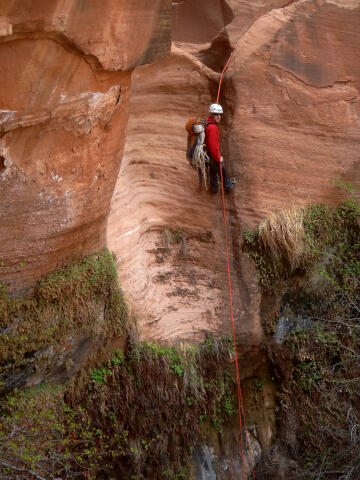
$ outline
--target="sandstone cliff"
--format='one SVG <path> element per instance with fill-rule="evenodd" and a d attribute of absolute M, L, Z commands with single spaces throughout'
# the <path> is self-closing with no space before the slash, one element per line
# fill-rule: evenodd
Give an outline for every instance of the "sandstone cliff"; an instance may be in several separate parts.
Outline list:
<path fill-rule="evenodd" d="M 216 22 L 202 16 L 198 24 L 190 14 L 192 5 L 189 1 L 174 6 L 175 26 L 171 58 L 155 65 L 142 67 L 134 71 L 129 124 L 123 161 L 115 189 L 108 225 L 108 244 L 118 257 L 121 284 L 141 315 L 144 336 L 164 341 L 177 338 L 200 339 L 208 329 L 218 334 L 230 332 L 223 223 L 220 198 L 198 190 L 196 174 L 187 165 L 184 152 L 186 141 L 184 126 L 187 118 L 196 114 L 205 115 L 208 104 L 216 99 L 219 73 L 228 59 L 231 49 L 236 49 L 226 74 L 220 100 L 226 110 L 222 125 L 222 147 L 228 168 L 237 178 L 236 190 L 227 200 L 231 236 L 232 262 L 238 337 L 244 347 L 258 343 L 262 336 L 259 320 L 259 298 L 256 292 L 256 280 L 250 264 L 240 253 L 240 232 L 252 227 L 268 213 L 288 205 L 321 202 L 336 206 L 344 194 L 328 181 L 339 177 L 357 184 L 359 180 L 359 103 L 357 53 L 360 47 L 356 30 L 360 13 L 357 2 L 299 1 L 281 9 L 283 1 L 234 2 L 217 2 L 210 14 L 216 13 Z M 181 231 L 185 248 L 164 238 L 169 229 Z"/>
<path fill-rule="evenodd" d="M 120 335 L 118 328 L 124 312 L 113 314 L 113 292 L 106 288 L 96 257 L 79 263 L 90 271 L 81 277 L 87 296 L 81 295 L 83 284 L 71 275 L 71 292 L 76 298 L 69 311 L 59 302 L 61 313 L 51 310 L 41 328 L 59 329 L 61 336 L 39 336 L 39 342 L 25 344 L 19 327 L 40 310 L 27 296 L 19 308 L 16 297 L 31 294 L 38 278 L 72 258 L 107 246 L 116 253 L 118 278 L 139 326 L 141 339 L 171 345 L 181 340 L 198 345 L 210 331 L 216 337 L 231 335 L 221 197 L 199 189 L 197 176 L 185 160 L 186 135 L 184 125 L 189 116 L 206 114 L 209 103 L 215 101 L 221 72 L 232 51 L 232 60 L 225 75 L 220 99 L 225 111 L 221 132 L 222 150 L 228 170 L 238 179 L 236 189 L 226 200 L 237 340 L 250 429 L 249 440 L 256 453 L 271 446 L 276 434 L 275 415 L 277 381 L 293 379 L 287 369 L 291 353 L 278 347 L 262 348 L 269 341 L 263 319 L 279 313 L 282 291 L 269 297 L 259 289 L 259 258 L 252 250 L 254 262 L 242 253 L 242 235 L 270 213 L 288 206 L 322 202 L 333 208 L 346 196 L 331 180 L 338 178 L 351 189 L 359 185 L 359 34 L 360 6 L 358 0 L 346 0 L 252 1 L 224 0 L 191 2 L 173 2 L 125 1 L 4 1 L 0 7 L 0 60 L 3 67 L 0 98 L 0 302 L 4 283 L 15 298 L 1 324 L 0 335 L 16 339 L 1 372 L 6 388 L 40 383 L 45 379 L 63 379 L 73 374 L 110 337 Z M 196 421 L 187 410 L 195 399 L 188 392 L 188 379 L 174 347 L 134 346 L 131 328 L 124 339 L 115 339 L 127 352 L 128 371 L 124 372 L 122 355 L 95 370 L 72 402 L 86 401 L 85 393 L 96 391 L 106 412 L 107 397 L 98 385 L 106 384 L 109 397 L 115 388 L 120 402 L 125 402 L 120 384 L 142 410 L 146 399 L 136 394 L 144 374 L 151 401 L 151 421 L 156 423 L 156 410 L 160 396 L 150 376 L 154 371 L 162 378 L 163 425 L 175 423 L 166 400 L 170 396 L 189 423 Z M 243 469 L 239 447 L 239 430 L 232 425 L 223 436 L 209 435 L 194 454 L 199 478 L 228 480 L 249 470 L 254 457 L 249 455 Z M 194 390 L 198 417 L 206 412 L 208 396 L 214 412 L 230 403 L 220 372 L 215 395 L 200 386 L 220 358 L 214 341 L 210 363 L 203 362 L 204 373 Z M 56 307 L 56 286 L 49 279 L 34 291 Z M 284 444 L 292 445 L 291 418 L 286 417 L 288 430 L 282 432 Z M 176 401 L 167 387 L 174 381 L 180 394 Z M 264 478 L 285 478 L 286 468 L 276 473 Z M 143 360 L 142 370 L 131 366 L 135 357 Z M 131 448 L 141 448 L 137 430 Z M 101 274 L 90 286 L 86 275 Z M 66 300 L 66 281 L 59 292 Z M 70 310 L 71 322 L 61 329 Z M 231 357 L 220 356 L 222 362 L 231 364 Z M 31 332 L 31 323 L 26 324 L 26 336 Z M 181 442 L 189 432 L 181 429 Z M 153 423 L 146 424 L 152 436 Z"/>
<path fill-rule="evenodd" d="M 166 57 L 170 46 L 170 3 L 162 0 L 152 2 L 151 9 L 146 1 L 135 2 L 93 1 L 50 2 L 38 1 L 2 2 L 0 8 L 0 61 L 2 66 L 0 102 L 0 200 L 1 204 L 0 247 L 0 277 L 2 282 L 10 283 L 12 292 L 22 293 L 32 286 L 42 273 L 47 272 L 75 254 L 85 254 L 104 246 L 107 215 L 116 177 L 121 160 L 127 120 L 131 69 L 135 66 Z"/>

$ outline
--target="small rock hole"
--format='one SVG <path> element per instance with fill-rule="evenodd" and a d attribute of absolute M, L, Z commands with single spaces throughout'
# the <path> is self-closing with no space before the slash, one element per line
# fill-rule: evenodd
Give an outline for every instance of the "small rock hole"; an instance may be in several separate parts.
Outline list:
<path fill-rule="evenodd" d="M 36 353 L 35 349 L 34 351 L 30 351 L 25 353 L 24 356 L 24 358 L 29 359 L 34 358 Z"/>
<path fill-rule="evenodd" d="M 5 157 L 0 155 L 0 173 L 6 169 L 5 162 Z"/>

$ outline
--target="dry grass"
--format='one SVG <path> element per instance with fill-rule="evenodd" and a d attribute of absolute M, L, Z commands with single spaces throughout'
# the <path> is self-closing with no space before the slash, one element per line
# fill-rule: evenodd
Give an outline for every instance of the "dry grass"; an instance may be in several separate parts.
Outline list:
<path fill-rule="evenodd" d="M 303 222 L 304 216 L 304 209 L 298 206 L 292 206 L 276 213 L 270 213 L 267 218 L 260 223 L 259 228 L 259 238 L 263 245 L 271 251 L 271 255 L 275 258 L 285 257 L 293 268 L 297 265 L 304 251 L 304 226 Z"/>

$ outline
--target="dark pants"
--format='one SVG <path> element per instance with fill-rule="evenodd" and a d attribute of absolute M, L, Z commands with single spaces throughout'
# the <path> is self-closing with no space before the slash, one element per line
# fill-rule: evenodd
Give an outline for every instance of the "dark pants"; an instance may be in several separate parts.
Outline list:
<path fill-rule="evenodd" d="M 223 163 L 224 162 L 218 163 L 210 159 L 209 168 L 210 180 L 211 192 L 216 194 L 220 185 L 219 179 L 221 182 L 220 166 L 221 164 L 222 171 L 224 190 L 230 193 L 231 189 L 230 183 Z"/>

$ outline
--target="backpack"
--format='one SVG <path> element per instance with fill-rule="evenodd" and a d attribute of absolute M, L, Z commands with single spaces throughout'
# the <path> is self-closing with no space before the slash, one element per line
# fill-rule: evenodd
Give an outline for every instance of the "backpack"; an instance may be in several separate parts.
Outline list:
<path fill-rule="evenodd" d="M 188 133 L 186 157 L 191 167 L 198 171 L 200 183 L 203 183 L 206 189 L 209 182 L 209 175 L 208 171 L 209 157 L 206 151 L 205 138 L 205 129 L 207 124 L 204 118 L 198 117 L 192 117 L 186 122 L 185 128 Z"/>

